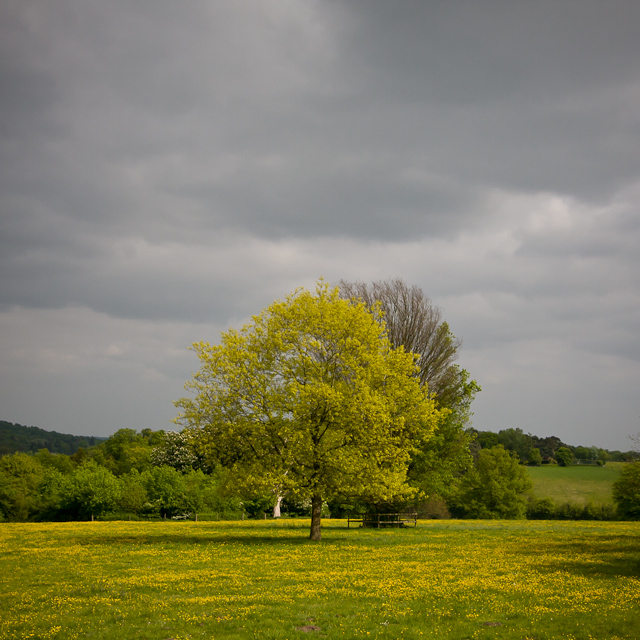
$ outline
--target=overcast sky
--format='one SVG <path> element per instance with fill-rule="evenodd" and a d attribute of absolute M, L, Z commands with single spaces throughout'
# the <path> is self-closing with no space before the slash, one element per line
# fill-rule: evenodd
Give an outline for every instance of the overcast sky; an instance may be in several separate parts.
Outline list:
<path fill-rule="evenodd" d="M 483 387 L 474 404 L 474 427 L 494 431 L 516 426 L 539 436 L 557 435 L 568 443 L 630 450 L 628 435 L 640 432 L 640 1 L 542 1 L 230 0 L 11 0 L 0 3 L 0 271 L 0 419 L 66 433 L 107 436 L 120 428 L 173 428 L 174 402 L 199 362 L 188 346 L 195 340 L 217 341 L 220 334 L 300 286 L 311 288 L 318 278 L 372 281 L 398 276 L 423 288 L 464 343 L 458 361 Z"/>

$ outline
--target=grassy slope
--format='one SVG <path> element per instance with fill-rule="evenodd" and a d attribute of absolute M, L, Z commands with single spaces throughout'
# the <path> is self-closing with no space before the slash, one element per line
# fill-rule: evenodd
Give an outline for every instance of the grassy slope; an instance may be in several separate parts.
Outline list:
<path fill-rule="evenodd" d="M 607 504 L 612 503 L 611 487 L 613 483 L 619 476 L 624 463 L 609 462 L 604 467 L 590 466 L 576 466 L 564 467 L 553 465 L 538 467 L 530 467 L 529 472 L 534 485 L 531 495 L 537 498 L 550 498 L 557 503 L 569 502 L 583 505 L 589 502 L 596 504 Z"/>

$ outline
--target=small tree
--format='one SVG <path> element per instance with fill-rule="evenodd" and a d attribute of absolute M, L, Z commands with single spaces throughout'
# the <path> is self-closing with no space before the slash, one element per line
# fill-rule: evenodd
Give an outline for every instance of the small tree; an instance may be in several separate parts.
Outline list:
<path fill-rule="evenodd" d="M 530 466 L 541 466 L 542 462 L 542 456 L 538 448 L 532 448 L 529 453 L 528 458 L 527 464 Z"/>
<path fill-rule="evenodd" d="M 73 517 L 78 516 L 88 516 L 101 515 L 115 509 L 119 501 L 121 493 L 121 487 L 117 478 L 108 470 L 93 463 L 88 463 L 76 469 L 65 484 L 62 499 L 64 510 Z"/>
<path fill-rule="evenodd" d="M 476 431 L 476 441 L 481 449 L 489 449 L 501 444 L 498 434 L 490 431 Z"/>
<path fill-rule="evenodd" d="M 141 483 L 145 488 L 150 502 L 161 516 L 170 517 L 190 510 L 186 487 L 183 475 L 174 468 L 167 466 L 154 467 L 141 474 Z"/>
<path fill-rule="evenodd" d="M 588 461 L 597 459 L 597 455 L 594 455 L 594 452 L 592 448 L 589 448 L 582 446 L 575 447 L 574 456 L 577 460 L 583 460 Z"/>
<path fill-rule="evenodd" d="M 130 473 L 124 475 L 120 478 L 122 490 L 119 506 L 124 511 L 128 513 L 140 513 L 148 500 L 148 495 L 146 489 L 144 488 L 141 474 L 134 468 Z"/>
<path fill-rule="evenodd" d="M 621 476 L 613 483 L 613 498 L 619 513 L 626 518 L 635 519 L 640 519 L 640 462 L 632 462 L 626 464 L 622 471 Z"/>
<path fill-rule="evenodd" d="M 479 452 L 476 466 L 462 480 L 457 492 L 450 502 L 450 506 L 453 516 L 473 518 L 495 518 L 515 519 L 524 517 L 526 509 L 526 502 L 522 494 L 533 487 L 526 468 L 519 465 L 517 456 L 505 450 L 501 444 L 489 449 L 484 449 Z"/>
<path fill-rule="evenodd" d="M 521 463 L 526 463 L 532 446 L 532 439 L 530 435 L 526 434 L 519 428 L 508 428 L 498 432 L 499 443 L 503 445 L 505 449 L 514 453 L 518 456 Z"/>
<path fill-rule="evenodd" d="M 51 467 L 45 470 L 45 475 L 38 489 L 38 507 L 37 520 L 56 520 L 63 516 L 65 511 L 65 502 L 72 474 L 64 475 L 57 468 Z"/>
<path fill-rule="evenodd" d="M 39 502 L 37 490 L 45 475 L 45 468 L 32 456 L 21 452 L 17 452 L 13 454 L 0 457 L 0 519 L 20 521 L 30 519 L 39 510 Z"/>
<path fill-rule="evenodd" d="M 442 414 L 416 380 L 414 356 L 391 346 L 382 326 L 364 304 L 340 298 L 339 291 L 320 281 L 314 294 L 302 289 L 267 308 L 240 331 L 223 332 L 219 347 L 204 342 L 193 345 L 201 361 L 201 369 L 186 386 L 195 394 L 195 399 L 182 399 L 175 404 L 183 410 L 178 422 L 202 430 L 201 442 L 214 464 L 217 460 L 231 470 L 238 486 L 267 495 L 276 490 L 293 498 L 312 500 L 311 540 L 320 540 L 322 502 L 337 496 L 352 495 L 385 500 L 411 492 L 405 481 L 410 455 L 431 436 Z"/>
<path fill-rule="evenodd" d="M 572 451 L 567 447 L 561 447 L 557 449 L 555 457 L 559 465 L 564 467 L 568 466 L 572 463 L 574 459 L 574 455 Z"/>

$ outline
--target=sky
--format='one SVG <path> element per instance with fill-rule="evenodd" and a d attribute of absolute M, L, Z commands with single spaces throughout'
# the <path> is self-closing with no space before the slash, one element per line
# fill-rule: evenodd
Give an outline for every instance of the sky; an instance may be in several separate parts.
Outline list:
<path fill-rule="evenodd" d="M 6 0 L 0 4 L 0 419 L 64 433 L 107 436 L 122 428 L 176 429 L 174 401 L 186 394 L 182 386 L 200 365 L 189 344 L 202 340 L 217 342 L 221 331 L 240 326 L 260 310 L 299 287 L 313 288 L 318 279 L 371 281 L 398 277 L 423 289 L 463 343 L 458 361 L 483 388 L 473 404 L 473 427 L 484 431 L 517 428 L 541 437 L 555 435 L 570 444 L 629 450 L 640 423 L 640 3 L 635 0 L 472 1 L 398 0 L 136 0 Z"/>

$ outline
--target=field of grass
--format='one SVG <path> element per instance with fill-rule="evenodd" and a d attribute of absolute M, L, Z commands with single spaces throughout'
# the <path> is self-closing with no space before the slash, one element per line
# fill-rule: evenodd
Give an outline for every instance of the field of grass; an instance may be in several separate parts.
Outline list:
<path fill-rule="evenodd" d="M 613 483 L 619 476 L 624 463 L 616 462 L 609 462 L 604 467 L 592 466 L 574 466 L 562 467 L 558 465 L 546 465 L 538 467 L 528 467 L 534 486 L 530 493 L 537 498 L 550 498 L 557 504 L 568 502 L 580 505 L 584 505 L 590 502 L 596 504 L 613 504 L 611 491 Z"/>
<path fill-rule="evenodd" d="M 6 639 L 213 639 L 378 638 L 435 639 L 636 640 L 640 633 L 640 522 L 422 521 L 415 530 L 347 530 L 345 521 L 325 520 L 322 543 L 307 540 L 309 520 L 286 521 L 129 523 L 118 522 L 23 524 L 0 524 L 0 637 Z"/>

